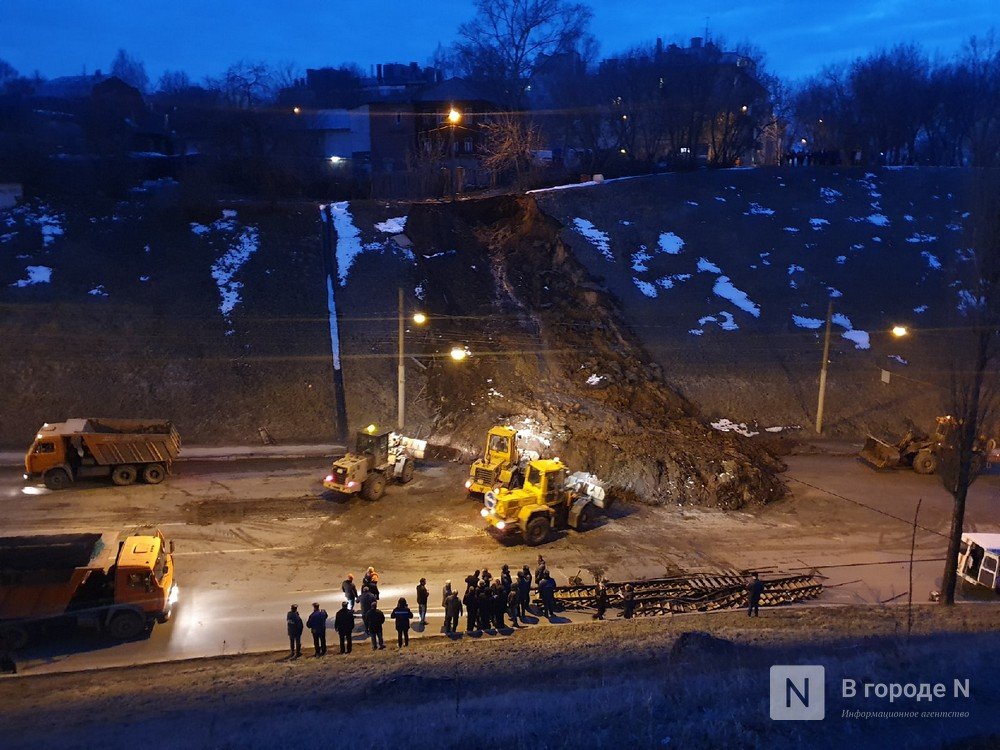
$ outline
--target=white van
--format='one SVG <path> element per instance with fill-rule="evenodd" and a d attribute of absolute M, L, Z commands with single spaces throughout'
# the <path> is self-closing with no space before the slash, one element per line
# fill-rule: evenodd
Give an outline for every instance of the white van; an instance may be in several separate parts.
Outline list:
<path fill-rule="evenodd" d="M 985 587 L 1000 594 L 1000 580 L 998 580 L 998 570 L 1000 570 L 1000 533 L 966 533 L 962 535 L 958 564 L 958 573 L 964 580 L 976 585 Z"/>

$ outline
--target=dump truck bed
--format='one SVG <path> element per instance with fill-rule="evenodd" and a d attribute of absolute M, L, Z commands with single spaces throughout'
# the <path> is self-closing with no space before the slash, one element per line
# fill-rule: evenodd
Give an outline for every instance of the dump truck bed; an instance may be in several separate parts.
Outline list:
<path fill-rule="evenodd" d="M 0 620 L 55 617 L 64 614 L 77 591 L 93 573 L 106 571 L 113 562 L 117 551 L 117 538 L 114 534 L 81 533 L 12 537 L 0 537 Z"/>
<path fill-rule="evenodd" d="M 46 424 L 38 432 L 39 436 L 58 435 L 82 441 L 98 465 L 139 464 L 157 463 L 170 464 L 179 453 L 181 445 L 180 435 L 169 420 L 139 420 L 96 418 L 70 419 L 60 423 Z"/>

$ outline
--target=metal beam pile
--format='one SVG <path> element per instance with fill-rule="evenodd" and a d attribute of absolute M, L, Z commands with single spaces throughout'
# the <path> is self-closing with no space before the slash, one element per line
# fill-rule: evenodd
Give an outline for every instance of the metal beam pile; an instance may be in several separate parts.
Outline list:
<path fill-rule="evenodd" d="M 621 608 L 626 584 L 633 586 L 636 602 L 635 616 L 645 616 L 746 607 L 748 602 L 747 586 L 752 579 L 752 572 L 731 570 L 715 573 L 705 573 L 654 579 L 607 583 L 609 608 Z M 760 578 L 766 584 L 760 603 L 762 607 L 792 603 L 818 597 L 824 587 L 814 576 L 769 574 Z M 596 607 L 597 588 L 596 584 L 556 587 L 555 600 L 566 609 L 591 609 Z"/>

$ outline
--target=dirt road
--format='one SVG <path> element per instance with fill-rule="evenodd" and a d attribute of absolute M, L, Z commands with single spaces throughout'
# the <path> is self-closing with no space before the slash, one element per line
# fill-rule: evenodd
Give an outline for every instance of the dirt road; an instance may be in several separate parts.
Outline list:
<path fill-rule="evenodd" d="M 77 529 L 114 529 L 134 524 L 157 524 L 174 540 L 181 597 L 174 621 L 155 628 L 148 640 L 116 645 L 82 632 L 31 646 L 20 659 L 24 674 L 276 649 L 285 644 L 283 616 L 289 604 L 319 601 L 332 612 L 340 603 L 340 581 L 351 571 L 359 580 L 366 565 L 375 565 L 382 575 L 384 604 L 393 605 L 400 595 L 412 599 L 417 579 L 425 575 L 432 592 L 429 626 L 418 637 L 439 634 L 442 620 L 439 592 L 445 578 L 457 583 L 475 568 L 532 565 L 542 551 L 559 584 L 578 572 L 585 578 L 598 571 L 616 580 L 663 574 L 664 570 L 730 568 L 816 569 L 827 578 L 822 603 L 874 603 L 894 600 L 907 591 L 912 512 L 918 497 L 924 498 L 917 538 L 914 600 L 924 602 L 940 580 L 950 501 L 936 479 L 907 472 L 880 475 L 845 457 L 806 455 L 789 457 L 790 498 L 753 512 L 730 513 L 678 507 L 617 506 L 612 517 L 585 534 L 566 533 L 540 550 L 500 545 L 483 532 L 478 504 L 464 495 L 464 466 L 452 463 L 424 464 L 409 487 L 391 487 L 380 502 L 335 498 L 322 492 L 320 480 L 327 464 L 319 459 L 186 463 L 164 485 L 117 488 L 95 483 L 59 493 L 22 486 L 20 475 L 10 469 L 0 473 L 0 519 L 5 535 Z M 995 531 L 1000 477 L 987 475 L 975 485 L 969 503 L 966 528 Z"/>

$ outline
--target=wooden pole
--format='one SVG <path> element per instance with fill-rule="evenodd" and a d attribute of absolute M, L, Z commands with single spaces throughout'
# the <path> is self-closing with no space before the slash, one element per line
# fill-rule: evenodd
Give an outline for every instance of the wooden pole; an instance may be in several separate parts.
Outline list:
<path fill-rule="evenodd" d="M 825 404 L 825 395 L 827 379 L 831 333 L 833 304 L 832 299 L 828 302 L 822 363 L 819 382 L 818 404 L 817 408 L 816 425 L 815 429 L 817 434 L 822 434 Z"/>

